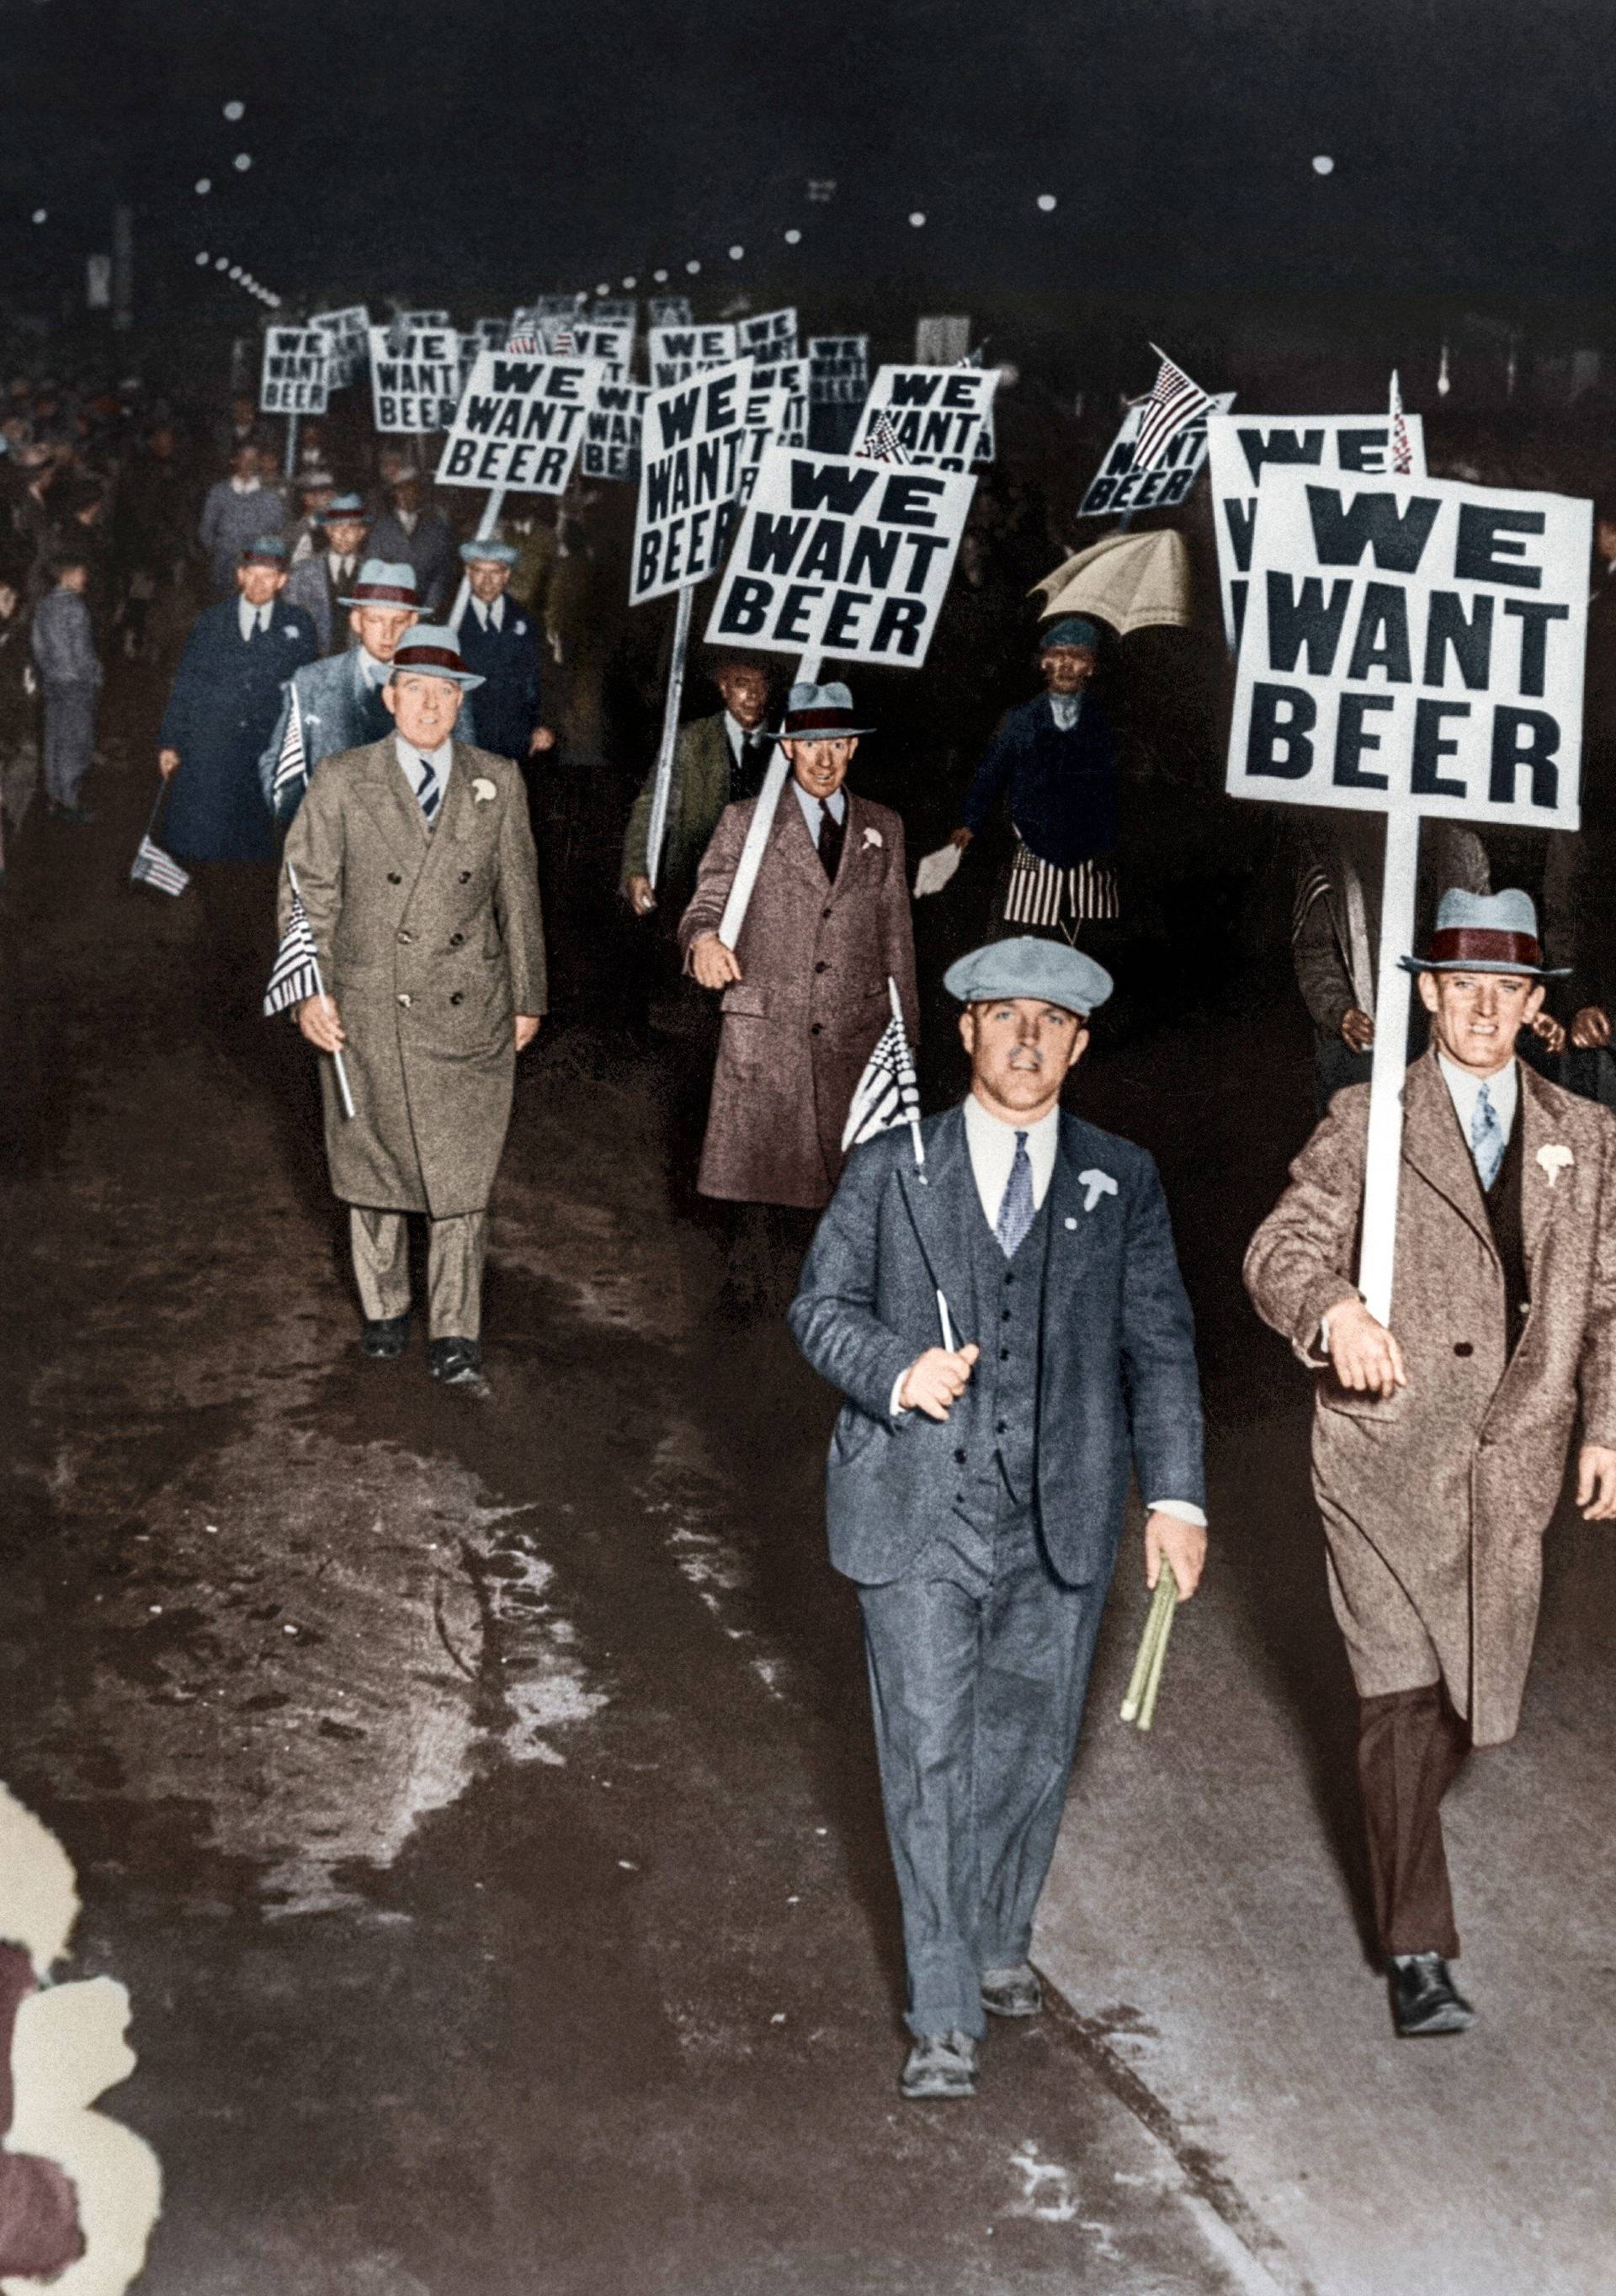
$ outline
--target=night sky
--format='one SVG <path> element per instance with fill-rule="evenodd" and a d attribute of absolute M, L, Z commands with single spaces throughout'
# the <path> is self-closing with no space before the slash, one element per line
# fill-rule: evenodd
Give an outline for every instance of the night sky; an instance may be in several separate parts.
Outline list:
<path fill-rule="evenodd" d="M 139 275 L 182 300 L 225 292 L 193 266 L 197 250 L 226 253 L 292 299 L 347 293 L 507 308 L 519 292 L 611 283 L 666 265 L 709 312 L 737 284 L 808 296 L 839 278 L 1071 291 L 1386 291 L 1521 298 L 1606 296 L 1616 245 L 1610 146 L 1616 12 L 1607 0 L 1369 5 L 1363 0 L 1096 0 L 1038 7 L 1024 0 L 0 0 L 6 300 L 41 305 L 77 282 L 117 197 L 136 204 Z M 809 177 L 836 180 L 830 205 L 808 203 Z M 239 127 L 221 117 L 230 98 L 248 106 Z"/>

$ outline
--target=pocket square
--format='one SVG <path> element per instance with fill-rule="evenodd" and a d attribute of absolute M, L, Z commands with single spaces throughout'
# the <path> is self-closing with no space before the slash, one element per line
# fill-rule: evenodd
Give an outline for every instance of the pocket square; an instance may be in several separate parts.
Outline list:
<path fill-rule="evenodd" d="M 1085 1213 L 1091 1213 L 1103 1194 L 1117 1194 L 1117 1182 L 1112 1176 L 1096 1168 L 1090 1168 L 1078 1175 L 1087 1192 L 1084 1205 Z"/>

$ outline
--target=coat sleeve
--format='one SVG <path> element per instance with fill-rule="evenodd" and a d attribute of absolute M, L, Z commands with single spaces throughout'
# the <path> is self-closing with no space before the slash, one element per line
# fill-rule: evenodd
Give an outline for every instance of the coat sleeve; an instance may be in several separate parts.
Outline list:
<path fill-rule="evenodd" d="M 717 932 L 735 873 L 753 808 L 751 804 L 731 805 L 725 809 L 701 859 L 695 891 L 679 922 L 678 939 L 681 954 L 687 965 L 693 942 L 705 933 Z"/>
<path fill-rule="evenodd" d="M 654 760 L 631 809 L 624 836 L 619 888 L 626 892 L 629 877 L 646 874 L 650 819 L 657 767 Z M 682 732 L 678 740 L 682 748 L 685 737 Z M 675 781 L 677 777 L 677 765 L 676 758 Z"/>
<path fill-rule="evenodd" d="M 345 841 L 340 778 L 328 761 L 317 767 L 287 834 L 278 893 L 278 925 L 283 935 L 291 914 L 293 871 L 320 961 L 322 979 L 329 993 L 332 976 L 332 954 L 335 929 L 344 897 Z"/>
<path fill-rule="evenodd" d="M 980 833 L 1008 781 L 1017 749 L 1017 713 L 1011 712 L 1003 720 L 988 751 L 976 769 L 961 813 L 962 825 Z"/>
<path fill-rule="evenodd" d="M 1246 1289 L 1262 1319 L 1289 1340 L 1300 1359 L 1312 1370 L 1319 1366 L 1317 1340 L 1320 1323 L 1333 1307 L 1359 1296 L 1351 1267 L 1361 1207 L 1367 1125 L 1367 1090 L 1360 1086 L 1337 1095 L 1328 1113 L 1292 1165 L 1289 1186 L 1251 1240 L 1243 1271 Z"/>
<path fill-rule="evenodd" d="M 542 1017 L 547 1010 L 547 971 L 536 853 L 528 816 L 525 787 L 518 771 L 501 759 L 504 801 L 496 855 L 496 881 L 494 896 L 511 977 L 513 1008 L 517 1014 Z"/>
<path fill-rule="evenodd" d="M 201 671 L 202 633 L 200 622 L 190 636 L 177 670 L 159 732 L 159 748 L 174 748 L 184 759 L 191 743 L 197 680 Z"/>
<path fill-rule="evenodd" d="M 1583 1442 L 1604 1447 L 1616 1447 L 1616 1126 L 1606 1114 L 1600 1128 L 1604 1155 L 1598 1233 L 1594 1258 L 1594 1270 L 1578 1373 Z"/>
<path fill-rule="evenodd" d="M 893 1168 L 886 1144 L 876 1139 L 853 1152 L 816 1234 L 786 1321 L 801 1352 L 818 1374 L 874 1419 L 888 1420 L 895 1382 L 915 1357 L 913 1347 L 875 1315 L 882 1197 Z"/>
<path fill-rule="evenodd" d="M 901 824 L 894 817 L 888 839 L 887 866 L 881 890 L 880 929 L 884 971 L 896 981 L 906 1028 L 912 1046 L 919 1041 L 920 1018 L 911 906 L 907 882 L 904 834 Z"/>
<path fill-rule="evenodd" d="M 677 738 L 664 834 L 662 865 L 658 873 L 664 876 L 677 832 L 691 811 L 690 794 L 696 758 L 696 724 L 682 726 Z M 619 884 L 625 893 L 630 876 L 647 874 L 650 824 L 658 764 L 655 758 L 632 808 L 625 832 Z"/>
<path fill-rule="evenodd" d="M 1177 1259 L 1166 1198 L 1153 1159 L 1142 1155 L 1142 1173 L 1130 1194 L 1121 1302 L 1120 1355 L 1137 1480 L 1147 1504 L 1163 1496 L 1204 1506 L 1203 1430 L 1193 1316 Z"/>
<path fill-rule="evenodd" d="M 1308 1013 L 1316 1027 L 1329 1036 L 1338 1036 L 1346 1013 L 1357 1004 L 1355 993 L 1338 945 L 1327 890 L 1312 890 L 1307 881 L 1311 872 L 1305 865 L 1298 887 L 1299 904 L 1306 892 L 1311 892 L 1292 929 L 1292 960 L 1297 984 Z"/>

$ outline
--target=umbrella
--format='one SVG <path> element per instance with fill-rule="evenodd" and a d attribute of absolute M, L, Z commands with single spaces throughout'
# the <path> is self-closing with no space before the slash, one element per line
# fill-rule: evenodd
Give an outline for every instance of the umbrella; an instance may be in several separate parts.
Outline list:
<path fill-rule="evenodd" d="M 1188 626 L 1192 619 L 1188 556 L 1182 537 L 1175 529 L 1161 529 L 1140 534 L 1115 533 L 1062 563 L 1028 594 L 1044 597 L 1039 619 L 1071 613 L 1088 613 L 1106 621 L 1123 637 L 1141 628 Z"/>

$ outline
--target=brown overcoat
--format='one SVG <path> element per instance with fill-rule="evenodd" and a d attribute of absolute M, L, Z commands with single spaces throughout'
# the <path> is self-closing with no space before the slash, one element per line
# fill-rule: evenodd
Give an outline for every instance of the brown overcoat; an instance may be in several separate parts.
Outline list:
<path fill-rule="evenodd" d="M 446 1217 L 485 1209 L 508 1128 L 513 1086 L 513 1016 L 546 1011 L 546 964 L 535 856 L 521 772 L 510 760 L 455 742 L 443 805 L 430 832 L 391 738 L 322 760 L 289 831 L 284 862 L 295 870 L 328 991 L 337 1001 L 348 1038 L 344 1056 L 357 1114 L 342 1117 L 332 1061 L 321 1058 L 327 1155 L 334 1193 L 349 1204 Z M 283 931 L 291 906 L 289 867 L 283 865 L 279 896 Z"/>
<path fill-rule="evenodd" d="M 1354 1281 L 1367 1128 L 1368 1086 L 1341 1092 L 1292 1168 L 1291 1184 L 1249 1246 L 1243 1275 L 1257 1310 L 1317 1374 L 1313 1481 L 1325 1530 L 1332 1598 L 1360 1694 L 1374 1696 L 1441 1679 L 1480 1744 L 1502 1742 L 1515 1733 L 1539 1605 L 1542 1538 L 1562 1488 L 1570 1440 L 1580 1408 L 1582 1441 L 1616 1447 L 1616 1125 L 1605 1111 L 1520 1068 L 1522 1223 L 1530 1308 L 1513 1357 L 1506 1357 L 1504 1275 L 1472 1157 L 1433 1050 L 1407 1071 L 1391 1328 L 1402 1349 L 1409 1383 L 1388 1401 L 1343 1390 L 1320 1361 L 1320 1319 L 1358 1292 Z"/>
<path fill-rule="evenodd" d="M 844 1160 L 840 1143 L 855 1087 L 871 1051 L 890 1017 L 888 975 L 895 979 L 912 1043 L 918 1025 L 915 969 L 901 822 L 894 812 L 849 793 L 846 828 L 836 880 L 829 884 L 790 781 L 783 791 L 735 953 L 744 977 L 723 991 L 721 1036 L 698 1181 L 700 1192 L 718 1198 L 818 1209 L 829 1201 Z M 756 800 L 726 807 L 701 861 L 696 890 L 679 923 L 679 946 L 686 961 L 694 939 L 718 927 Z"/>

